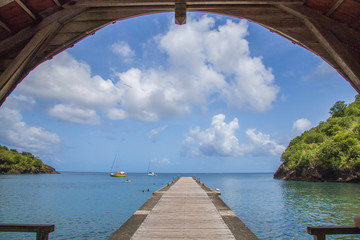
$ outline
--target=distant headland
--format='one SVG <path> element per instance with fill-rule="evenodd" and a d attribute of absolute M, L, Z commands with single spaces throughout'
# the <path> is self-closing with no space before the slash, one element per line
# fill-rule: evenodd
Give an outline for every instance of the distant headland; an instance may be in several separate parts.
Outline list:
<path fill-rule="evenodd" d="M 338 101 L 330 110 L 331 116 L 324 122 L 322 122 L 317 126 L 305 132 L 291 141 L 281 157 L 282 163 L 274 175 L 275 179 L 302 181 L 325 182 L 345 182 L 360 183 L 360 95 L 357 95 L 354 102 L 347 106 L 343 101 Z"/>
<path fill-rule="evenodd" d="M 37 157 L 36 157 L 30 153 L 26 152 L 19 153 L 16 149 L 9 149 L 5 146 L 0 146 L 0 174 L 54 174 L 58 173 L 54 168 L 45 164 Z"/>

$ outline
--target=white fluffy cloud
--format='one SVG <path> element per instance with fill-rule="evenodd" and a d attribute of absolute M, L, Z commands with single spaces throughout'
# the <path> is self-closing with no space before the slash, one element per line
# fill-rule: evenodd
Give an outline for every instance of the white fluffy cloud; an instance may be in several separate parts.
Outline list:
<path fill-rule="evenodd" d="M 155 129 L 153 129 L 149 132 L 148 137 L 151 141 L 156 141 L 157 138 L 160 132 L 164 131 L 167 127 L 166 125 L 159 128 Z"/>
<path fill-rule="evenodd" d="M 9 109 L 3 106 L 0 110 L 0 119 L 1 123 L 0 128 L 0 141 L 6 144 L 11 145 L 20 149 L 34 153 L 38 153 L 47 154 L 51 153 L 58 148 L 61 142 L 59 136 L 56 134 L 52 133 L 41 127 L 29 126 L 24 122 L 22 120 L 22 116 L 19 111 Z"/>
<path fill-rule="evenodd" d="M 246 155 L 271 155 L 278 156 L 285 150 L 285 146 L 279 144 L 274 140 L 271 139 L 269 135 L 264 134 L 260 132 L 256 132 L 256 129 L 250 129 L 246 130 L 246 134 L 249 140 L 249 143 L 243 144 L 239 144 L 239 140 L 236 136 L 236 132 L 239 128 L 238 119 L 234 118 L 230 123 L 225 123 L 225 115 L 220 114 L 213 117 L 210 127 L 202 131 L 201 132 L 200 127 L 193 128 L 188 132 L 184 141 L 183 142 L 183 154 L 189 156 L 193 156 L 197 157 L 201 156 L 230 157 L 236 157 Z"/>
<path fill-rule="evenodd" d="M 115 53 L 121 56 L 123 61 L 126 62 L 131 62 L 135 54 L 134 50 L 132 50 L 127 42 L 123 41 L 119 41 L 111 45 L 110 49 Z"/>
<path fill-rule="evenodd" d="M 235 131 L 239 129 L 238 120 L 236 117 L 234 120 L 229 123 L 224 122 L 226 115 L 220 114 L 213 117 L 210 127 L 202 131 L 197 127 L 189 131 L 184 142 L 184 146 L 189 147 L 193 150 L 189 155 L 198 156 L 236 156 L 241 154 L 241 150 L 239 145 L 238 140 L 235 135 Z"/>
<path fill-rule="evenodd" d="M 247 136 L 250 141 L 251 142 L 243 146 L 244 152 L 244 153 L 248 153 L 254 155 L 269 155 L 278 156 L 282 154 L 282 152 L 287 148 L 283 145 L 278 144 L 275 140 L 272 140 L 268 134 L 264 134 L 260 132 L 255 129 L 248 129 L 247 128 L 246 133 Z"/>
<path fill-rule="evenodd" d="M 245 38 L 247 34 L 247 22 L 243 21 L 236 23 L 229 20 L 223 25 L 216 27 L 214 18 L 205 16 L 199 19 L 190 19 L 186 25 L 182 26 L 172 25 L 167 33 L 155 38 L 159 44 L 160 48 L 168 57 L 170 66 L 166 69 L 143 69 L 133 68 L 118 74 L 120 81 L 132 88 L 124 89 L 121 108 L 112 109 L 109 118 L 117 119 L 133 118 L 148 121 L 155 121 L 166 116 L 177 116 L 190 112 L 193 105 L 198 106 L 205 110 L 212 101 L 219 100 L 239 109 L 246 107 L 256 111 L 264 111 L 270 108 L 272 103 L 276 98 L 279 88 L 274 85 L 274 77 L 269 69 L 264 66 L 260 58 L 251 57 L 248 42 Z"/>
<path fill-rule="evenodd" d="M 3 106 L 5 106 L 10 109 L 31 109 L 36 103 L 35 99 L 32 97 L 31 96 L 19 95 L 12 93 L 6 100 L 6 101 Z"/>
<path fill-rule="evenodd" d="M 214 18 L 204 16 L 199 19 L 190 19 L 189 23 L 184 26 L 173 26 L 168 33 L 160 38 L 160 45 L 168 54 L 173 68 L 172 70 L 180 76 L 184 86 L 195 90 L 193 96 L 205 97 L 215 93 L 220 93 L 221 98 L 230 104 L 240 109 L 245 106 L 257 111 L 264 111 L 270 108 L 272 103 L 276 98 L 279 88 L 273 84 L 274 79 L 271 70 L 266 68 L 259 57 L 251 57 L 248 42 L 245 38 L 248 33 L 247 30 L 248 26 L 246 21 L 241 21 L 237 23 L 227 19 L 226 24 L 216 27 Z"/>
<path fill-rule="evenodd" d="M 83 62 L 78 61 L 69 54 L 65 52 L 44 63 L 36 69 L 20 85 L 21 92 L 35 97 L 43 99 L 54 106 L 49 107 L 51 115 L 68 121 L 91 124 L 100 123 L 99 113 L 113 120 L 134 119 L 145 121 L 156 121 L 167 116 L 180 116 L 190 112 L 193 106 L 206 110 L 209 104 L 215 101 L 220 101 L 238 109 L 246 108 L 256 111 L 263 111 L 268 110 L 276 99 L 279 88 L 274 83 L 274 77 L 270 68 L 265 67 L 260 57 L 252 57 L 246 38 L 248 25 L 246 21 L 233 22 L 229 20 L 222 25 L 216 25 L 214 17 L 204 16 L 198 19 L 189 18 L 187 25 L 179 26 L 172 24 L 167 32 L 154 38 L 160 50 L 168 59 L 168 66 L 159 68 L 132 68 L 124 72 L 114 73 L 118 78 L 117 82 L 91 75 L 90 66 Z M 114 52 L 126 58 L 135 56 L 134 52 L 126 42 L 120 41 L 113 44 L 111 48 Z"/>
<path fill-rule="evenodd" d="M 115 86 L 111 80 L 105 80 L 97 75 L 92 77 L 90 66 L 83 62 L 80 62 L 73 58 L 70 54 L 63 52 L 51 60 L 44 63 L 32 72 L 20 85 L 20 90 L 23 92 L 29 93 L 41 99 L 53 100 L 65 102 L 79 106 L 96 108 L 112 106 L 116 105 L 119 100 L 119 89 L 115 87 Z"/>
<path fill-rule="evenodd" d="M 84 109 L 70 106 L 61 104 L 58 104 L 49 110 L 49 114 L 60 119 L 68 121 L 75 123 L 96 124 L 100 124 L 100 119 L 95 110 L 89 109 Z"/>
<path fill-rule="evenodd" d="M 20 92 L 42 99 L 57 102 L 61 102 L 61 104 L 56 104 L 49 110 L 49 114 L 60 119 L 72 122 L 90 124 L 100 123 L 97 111 L 109 108 L 117 105 L 121 98 L 121 88 L 116 86 L 111 80 L 105 80 L 99 76 L 92 76 L 90 66 L 73 58 L 70 54 L 65 52 L 53 58 L 53 60 L 45 62 L 36 69 L 23 81 L 19 87 Z"/>
<path fill-rule="evenodd" d="M 311 121 L 305 118 L 303 118 L 296 120 L 293 124 L 292 131 L 294 135 L 300 134 L 306 130 L 309 130 L 311 126 Z"/>

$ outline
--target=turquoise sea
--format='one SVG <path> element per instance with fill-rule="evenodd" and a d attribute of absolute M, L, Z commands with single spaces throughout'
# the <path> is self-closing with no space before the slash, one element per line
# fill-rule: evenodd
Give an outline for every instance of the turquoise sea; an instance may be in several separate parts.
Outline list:
<path fill-rule="evenodd" d="M 117 229 L 150 197 L 152 193 L 178 176 L 192 176 L 199 177 L 201 181 L 214 189 L 221 189 L 221 197 L 226 203 L 260 239 L 313 239 L 306 232 L 306 227 L 313 225 L 353 225 L 353 217 L 360 214 L 360 184 L 324 183 L 290 182 L 274 180 L 271 174 L 160 174 L 155 177 L 150 177 L 143 173 L 129 173 L 128 177 L 132 183 L 126 183 L 124 178 L 112 178 L 106 173 L 75 173 L 65 172 L 57 175 L 0 175 L 0 223 L 32 223 L 55 224 L 55 232 L 50 234 L 50 239 L 88 239 L 92 240 L 106 239 Z M 0 233 L 0 239 L 36 239 L 35 233 Z M 326 239 L 359 239 L 359 236 L 333 236 Z"/>

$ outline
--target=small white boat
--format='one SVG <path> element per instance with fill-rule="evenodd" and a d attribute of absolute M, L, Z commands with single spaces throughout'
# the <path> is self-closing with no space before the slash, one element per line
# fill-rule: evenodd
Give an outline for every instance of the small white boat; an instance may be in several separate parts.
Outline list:
<path fill-rule="evenodd" d="M 150 170 L 151 159 L 149 162 L 149 163 L 147 171 L 147 175 L 150 176 L 156 176 L 156 173 L 148 170 Z"/>

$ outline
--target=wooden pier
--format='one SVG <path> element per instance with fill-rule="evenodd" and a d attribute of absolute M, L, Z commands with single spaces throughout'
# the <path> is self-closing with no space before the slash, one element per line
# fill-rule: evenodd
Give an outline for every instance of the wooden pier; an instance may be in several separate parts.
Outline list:
<path fill-rule="evenodd" d="M 233 239 L 254 240 L 258 239 L 221 199 L 219 198 L 217 193 L 202 183 L 191 177 L 181 177 L 155 192 L 151 198 L 109 238 L 109 240 L 122 239 L 131 239 L 135 240 L 146 239 Z"/>

